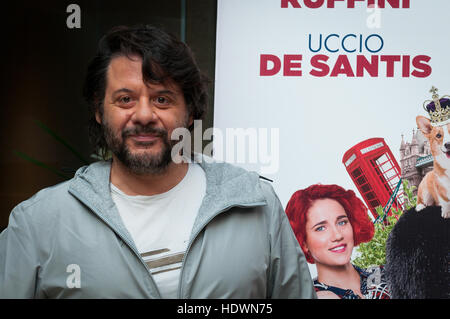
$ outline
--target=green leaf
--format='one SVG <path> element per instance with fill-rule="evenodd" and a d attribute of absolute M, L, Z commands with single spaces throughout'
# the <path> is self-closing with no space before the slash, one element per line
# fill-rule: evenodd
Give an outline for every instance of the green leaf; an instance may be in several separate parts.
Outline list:
<path fill-rule="evenodd" d="M 386 263 L 386 256 L 385 252 L 386 242 L 390 233 L 400 217 L 403 213 L 403 210 L 399 209 L 397 210 L 393 208 L 391 210 L 392 216 L 386 216 L 386 224 L 382 223 L 383 213 L 383 206 L 376 207 L 376 211 L 380 217 L 374 224 L 375 232 L 371 241 L 367 243 L 362 243 L 357 248 L 357 252 L 359 256 L 352 261 L 356 266 L 363 268 L 374 266 L 382 265 Z M 417 202 L 417 196 L 414 196 L 414 187 L 410 187 L 407 180 L 403 180 L 403 187 L 407 200 L 405 200 L 405 210 L 415 206 Z"/>
<path fill-rule="evenodd" d="M 42 167 L 63 178 L 66 179 L 66 180 L 71 178 L 71 177 L 52 167 L 44 163 L 39 161 L 24 153 L 19 151 L 13 150 L 14 154 L 29 162 L 30 162 L 38 166 Z"/>
<path fill-rule="evenodd" d="M 70 151 L 79 159 L 84 163 L 82 164 L 88 165 L 89 161 L 85 159 L 83 155 L 73 147 L 70 144 L 40 121 L 36 120 L 34 122 L 42 129 L 48 134 L 54 138 L 57 141 L 63 145 Z"/>

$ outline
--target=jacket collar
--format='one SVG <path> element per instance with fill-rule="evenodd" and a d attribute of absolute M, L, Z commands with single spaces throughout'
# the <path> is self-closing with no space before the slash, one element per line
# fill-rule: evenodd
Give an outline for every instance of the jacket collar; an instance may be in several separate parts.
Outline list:
<path fill-rule="evenodd" d="M 242 168 L 237 167 L 227 163 L 222 163 L 214 162 L 210 157 L 198 155 L 194 157 L 197 163 L 201 166 L 205 173 L 207 186 L 205 196 L 193 227 L 192 233 L 194 234 L 198 231 L 210 220 L 218 214 L 234 206 L 252 207 L 267 205 L 267 202 L 261 188 L 258 174 L 254 172 L 250 172 Z"/>
<path fill-rule="evenodd" d="M 195 222 L 193 232 L 194 233 L 217 214 L 231 207 L 236 206 L 252 207 L 266 205 L 267 203 L 261 188 L 258 174 L 254 172 L 249 172 L 244 169 L 225 163 L 221 163 L 213 162 L 212 158 L 196 154 L 194 160 L 203 168 L 206 178 L 206 194 L 204 198 Z M 111 197 L 110 190 L 110 179 L 111 161 L 100 161 L 87 166 L 85 166 L 79 169 L 70 183 L 69 192 L 80 200 L 89 207 L 106 222 L 122 234 L 130 238 L 129 234 L 121 219 L 117 209 Z"/>
<path fill-rule="evenodd" d="M 81 167 L 75 174 L 74 178 L 70 181 L 69 188 L 69 193 L 70 193 L 77 198 L 97 215 L 120 235 L 130 243 L 135 248 L 134 243 L 126 227 L 123 223 L 117 208 L 112 199 L 110 191 L 110 181 L 111 161 L 99 161 L 87 166 Z"/>

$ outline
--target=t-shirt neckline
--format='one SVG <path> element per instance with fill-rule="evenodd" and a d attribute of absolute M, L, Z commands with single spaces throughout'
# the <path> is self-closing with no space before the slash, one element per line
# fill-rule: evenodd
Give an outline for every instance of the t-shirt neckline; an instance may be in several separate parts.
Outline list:
<path fill-rule="evenodd" d="M 184 186 L 192 173 L 192 168 L 190 163 L 188 166 L 188 170 L 182 180 L 176 185 L 169 190 L 165 192 L 159 194 L 151 195 L 129 195 L 125 193 L 121 190 L 115 185 L 110 181 L 110 188 L 112 193 L 128 200 L 136 202 L 145 202 L 158 199 L 165 198 L 175 193 Z"/>

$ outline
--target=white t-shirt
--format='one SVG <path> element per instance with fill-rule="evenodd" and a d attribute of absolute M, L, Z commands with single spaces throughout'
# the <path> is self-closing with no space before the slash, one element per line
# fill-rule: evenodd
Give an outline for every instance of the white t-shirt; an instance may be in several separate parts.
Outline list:
<path fill-rule="evenodd" d="M 148 266 L 153 277 L 163 298 L 177 298 L 178 286 L 181 266 L 193 225 L 206 191 L 206 178 L 203 169 L 197 164 L 189 164 L 189 168 L 185 177 L 174 187 L 167 192 L 151 196 L 128 196 L 111 183 L 111 194 L 125 225 L 133 238 L 139 252 Z"/>

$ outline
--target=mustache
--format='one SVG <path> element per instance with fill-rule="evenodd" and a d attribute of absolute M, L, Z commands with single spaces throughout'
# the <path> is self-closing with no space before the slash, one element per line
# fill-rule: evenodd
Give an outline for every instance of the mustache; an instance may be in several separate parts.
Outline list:
<path fill-rule="evenodd" d="M 122 131 L 122 137 L 125 138 L 129 136 L 143 134 L 150 134 L 155 135 L 159 137 L 167 137 L 168 133 L 165 129 L 161 128 L 157 128 L 152 126 L 146 126 L 139 125 L 129 128 L 128 128 Z"/>

